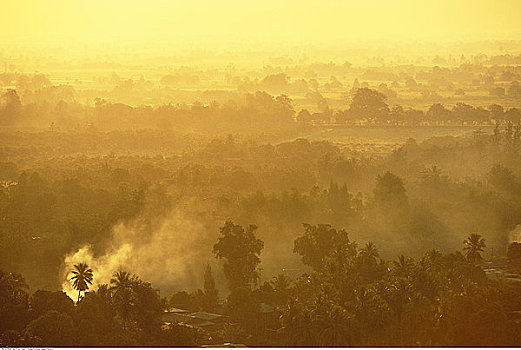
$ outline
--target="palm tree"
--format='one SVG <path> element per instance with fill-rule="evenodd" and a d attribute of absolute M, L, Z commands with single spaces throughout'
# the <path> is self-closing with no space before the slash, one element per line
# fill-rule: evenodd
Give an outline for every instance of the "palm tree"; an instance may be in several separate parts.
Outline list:
<path fill-rule="evenodd" d="M 270 283 L 274 289 L 274 290 L 283 292 L 290 288 L 291 282 L 290 278 L 287 275 L 283 274 L 278 274 L 277 276 L 273 277 L 272 281 Z"/>
<path fill-rule="evenodd" d="M 393 261 L 393 264 L 396 275 L 400 276 L 405 277 L 409 276 L 414 265 L 414 260 L 411 258 L 407 257 L 402 254 L 398 258 L 398 260 Z"/>
<path fill-rule="evenodd" d="M 109 329 L 113 326 L 113 321 L 116 311 L 113 302 L 112 295 L 112 291 L 108 284 L 99 284 L 96 293 L 94 294 L 95 300 L 101 311 L 99 316 L 99 320 L 103 325 Z"/>
<path fill-rule="evenodd" d="M 129 273 L 125 271 L 117 271 L 113 276 L 109 282 L 113 285 L 109 288 L 117 290 L 119 288 L 128 286 L 130 283 L 131 277 L 130 273 Z"/>
<path fill-rule="evenodd" d="M 483 259 L 482 258 L 480 252 L 483 252 L 485 247 L 486 247 L 485 240 L 481 235 L 475 233 L 471 233 L 463 242 L 465 246 L 463 248 L 466 252 L 465 257 L 471 262 L 479 261 Z"/>
<path fill-rule="evenodd" d="M 112 295 L 112 293 L 107 284 L 99 284 L 98 287 L 98 289 L 96 293 L 100 299 L 107 303 L 110 303 Z"/>
<path fill-rule="evenodd" d="M 440 251 L 436 249 L 432 249 L 426 253 L 425 254 L 422 260 L 423 263 L 431 266 L 434 265 L 439 264 L 443 256 L 441 252 Z"/>
<path fill-rule="evenodd" d="M 277 305 L 285 305 L 290 294 L 291 280 L 287 275 L 283 274 L 278 274 L 278 276 L 274 277 L 270 283 L 274 290 L 274 300 Z"/>
<path fill-rule="evenodd" d="M 132 277 L 130 273 L 122 270 L 115 273 L 111 279 L 110 282 L 111 285 L 109 289 L 113 292 L 113 296 L 120 299 L 126 295 L 127 295 L 130 289 L 132 282 Z"/>
<path fill-rule="evenodd" d="M 120 271 L 115 273 L 110 281 L 111 285 L 110 290 L 114 291 L 113 299 L 123 323 L 123 327 L 125 330 L 127 321 L 129 320 L 133 309 L 134 299 L 132 288 L 132 278 L 129 272 L 124 271 Z"/>
<path fill-rule="evenodd" d="M 376 261 L 376 258 L 380 257 L 376 247 L 376 245 L 372 242 L 367 242 L 364 248 L 361 249 L 360 253 L 362 254 L 368 259 Z"/>
<path fill-rule="evenodd" d="M 80 263 L 74 266 L 75 270 L 71 272 L 75 275 L 71 279 L 73 282 L 73 288 L 78 290 L 78 303 L 80 299 L 81 292 L 89 289 L 89 284 L 92 284 L 93 276 L 93 270 L 85 263 Z"/>

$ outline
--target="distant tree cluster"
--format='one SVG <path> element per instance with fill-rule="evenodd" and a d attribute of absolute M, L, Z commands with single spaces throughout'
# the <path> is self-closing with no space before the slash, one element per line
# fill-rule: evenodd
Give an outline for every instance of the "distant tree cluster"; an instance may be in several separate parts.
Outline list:
<path fill-rule="evenodd" d="M 297 121 L 304 123 L 321 122 L 346 124 L 350 125 L 354 124 L 369 125 L 373 124 L 382 125 L 459 125 L 466 124 L 470 125 L 493 124 L 508 122 L 519 123 L 521 119 L 521 111 L 516 108 L 505 109 L 497 104 L 490 105 L 487 109 L 473 106 L 459 102 L 449 109 L 439 103 L 432 104 L 426 112 L 420 109 L 406 108 L 400 105 L 389 106 L 386 102 L 387 97 L 383 93 L 366 87 L 357 89 L 351 102 L 350 108 L 344 111 L 340 110 L 333 113 L 320 112 L 312 114 L 304 108 L 297 115 Z"/>
<path fill-rule="evenodd" d="M 93 98 L 93 106 L 76 101 L 74 89 L 70 86 L 48 86 L 44 84 L 37 91 L 25 90 L 22 99 L 18 90 L 10 89 L 0 95 L 0 126 L 26 126 L 49 127 L 61 129 L 80 129 L 85 128 L 105 130 L 142 128 L 152 128 L 164 130 L 189 130 L 197 132 L 246 131 L 291 131 L 296 121 L 302 124 L 327 124 L 332 123 L 352 125 L 431 125 L 494 124 L 509 121 L 517 124 L 521 119 L 521 111 L 517 107 L 505 108 L 495 102 L 486 108 L 473 106 L 456 100 L 450 108 L 439 102 L 431 103 L 427 110 L 387 103 L 388 98 L 395 101 L 396 93 L 383 82 L 374 89 L 355 80 L 354 86 L 349 93 L 352 97 L 348 109 L 334 109 L 330 107 L 331 99 L 326 99 L 318 89 L 311 88 L 304 93 L 304 100 L 316 105 L 317 111 L 311 112 L 304 107 L 295 115 L 296 103 L 287 95 L 292 93 L 287 76 L 282 73 L 268 76 L 259 84 L 246 90 L 256 93 L 243 92 L 228 96 L 225 102 L 212 99 L 210 103 L 202 103 L 196 98 L 189 103 L 142 105 L 136 106 L 98 97 Z M 521 85 L 514 79 L 506 91 L 501 87 L 490 88 L 491 94 L 501 96 L 506 94 L 517 100 L 521 95 Z M 332 76 L 328 89 L 343 90 L 342 85 Z M 441 100 L 441 97 L 427 93 L 429 101 Z M 279 91 L 279 96 L 272 96 L 264 91 Z M 457 89 L 455 94 L 462 97 L 465 93 L 462 89 Z M 309 85 L 303 80 L 303 85 Z"/>
<path fill-rule="evenodd" d="M 285 95 L 274 96 L 258 91 L 253 94 L 242 94 L 239 98 L 224 104 L 214 103 L 205 105 L 197 101 L 189 105 L 185 104 L 133 107 L 127 104 L 110 102 L 97 97 L 93 106 L 83 105 L 72 99 L 58 98 L 56 102 L 48 101 L 43 102 L 39 99 L 33 103 L 22 104 L 16 90 L 9 90 L 0 96 L 0 126 L 34 126 L 47 128 L 51 126 L 66 129 L 94 129 L 109 130 L 120 129 L 153 128 L 167 130 L 175 130 L 210 131 L 214 133 L 222 131 L 265 131 L 286 130 L 294 124 L 294 108 L 292 104 L 292 100 Z"/>

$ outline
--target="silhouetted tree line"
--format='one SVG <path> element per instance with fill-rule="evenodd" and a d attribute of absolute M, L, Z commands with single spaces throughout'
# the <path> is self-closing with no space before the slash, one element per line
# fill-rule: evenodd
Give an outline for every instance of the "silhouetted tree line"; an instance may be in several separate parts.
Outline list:
<path fill-rule="evenodd" d="M 95 275 L 96 271 L 90 270 L 86 264 L 78 263 L 75 270 L 74 285 L 77 290 L 86 292 L 76 304 L 63 292 L 39 290 L 30 295 L 22 276 L 12 273 L 0 272 L 1 314 L 2 312 L 1 339 L 2 346 L 32 347 L 45 346 L 125 346 L 140 345 L 157 346 L 176 343 L 171 334 L 161 329 L 160 315 L 165 307 L 159 297 L 159 292 L 148 283 L 124 271 L 117 272 L 109 285 L 101 284 L 93 290 L 88 288 L 89 283 L 82 285 L 85 272 Z"/>
<path fill-rule="evenodd" d="M 447 108 L 440 103 L 432 104 L 427 111 L 413 108 L 405 108 L 400 105 L 389 106 L 386 102 L 387 96 L 378 91 L 365 87 L 356 89 L 349 109 L 343 110 L 312 113 L 303 108 L 297 115 L 296 120 L 303 123 L 324 122 L 352 125 L 356 124 L 363 125 L 466 125 L 499 124 L 508 122 L 519 123 L 521 119 L 521 111 L 517 108 L 504 109 L 501 105 L 493 104 L 486 108 L 473 106 L 460 102 L 456 103 L 451 109 Z"/>
<path fill-rule="evenodd" d="M 4 346 L 193 346 L 229 341 L 264 346 L 514 346 L 519 340 L 519 324 L 509 316 L 521 305 L 521 295 L 512 285 L 500 280 L 488 279 L 483 269 L 481 253 L 486 245 L 480 234 L 471 233 L 464 242 L 465 255 L 459 252 L 443 254 L 434 248 L 417 259 L 402 255 L 393 260 L 383 260 L 372 241 L 361 247 L 350 239 L 347 231 L 324 224 L 304 224 L 304 232 L 295 239 L 293 250 L 311 270 L 293 279 L 283 272 L 262 284 L 258 283 L 260 258 L 264 243 L 255 235 L 256 227 L 250 224 L 246 229 L 228 220 L 220 229 L 220 235 L 213 249 L 215 256 L 224 261 L 223 267 L 231 292 L 224 300 L 218 298 L 211 271 L 207 266 L 204 275 L 204 290 L 189 298 L 193 302 L 199 298 L 203 301 L 196 310 L 224 312 L 231 320 L 220 329 L 208 331 L 178 323 L 162 323 L 161 315 L 165 307 L 195 306 L 182 303 L 182 293 L 173 294 L 168 300 L 160 300 L 158 292 L 150 284 L 124 270 L 116 272 L 108 285 L 103 284 L 91 289 L 93 270 L 83 263 L 75 265 L 71 281 L 80 294 L 76 305 L 65 293 L 39 290 L 30 296 L 23 276 L 12 273 L 0 272 L 0 343 Z"/>
<path fill-rule="evenodd" d="M 23 105 L 16 90 L 9 90 L 0 96 L 0 125 L 7 126 L 32 126 L 71 129 L 81 129 L 85 128 L 107 130 L 118 129 L 157 128 L 165 130 L 200 131 L 210 131 L 214 132 L 236 130 L 262 130 L 284 130 L 290 128 L 294 123 L 294 111 L 291 99 L 284 95 L 275 97 L 263 92 L 258 91 L 253 94 L 243 94 L 237 99 L 221 104 L 216 102 L 204 105 L 197 101 L 190 105 L 182 104 L 175 105 L 143 106 L 134 107 L 121 103 L 113 103 L 97 97 L 93 107 L 81 104 L 72 99 L 60 99 L 56 102 L 41 100 Z"/>
<path fill-rule="evenodd" d="M 327 123 L 371 125 L 448 125 L 497 124 L 509 122 L 519 123 L 521 119 L 521 111 L 517 108 L 506 108 L 497 104 L 492 104 L 486 108 L 473 106 L 460 102 L 456 103 L 452 108 L 447 108 L 440 103 L 433 103 L 427 111 L 399 105 L 388 105 L 386 101 L 389 91 L 385 89 L 374 90 L 367 87 L 353 89 L 353 97 L 348 110 L 332 110 L 320 93 L 314 92 L 319 111 L 311 114 L 307 109 L 301 109 L 296 116 L 292 100 L 284 94 L 275 97 L 265 92 L 258 91 L 254 94 L 246 93 L 239 98 L 223 104 L 216 102 L 206 105 L 196 101 L 190 105 L 131 106 L 126 104 L 110 102 L 97 97 L 93 106 L 82 105 L 73 99 L 58 99 L 55 103 L 47 101 L 22 104 L 16 90 L 9 90 L 0 96 L 0 125 L 11 126 L 33 126 L 72 129 L 88 128 L 105 130 L 141 128 L 155 128 L 170 130 L 213 131 L 259 131 L 292 130 L 296 121 L 302 123 Z M 508 93 L 521 96 L 521 87 L 513 83 Z"/>

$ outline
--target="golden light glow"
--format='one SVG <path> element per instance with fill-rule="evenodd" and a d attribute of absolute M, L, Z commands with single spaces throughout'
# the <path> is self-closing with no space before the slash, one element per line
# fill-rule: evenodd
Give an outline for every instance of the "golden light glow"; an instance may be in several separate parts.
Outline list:
<path fill-rule="evenodd" d="M 92 0 L 88 1 L 72 0 L 21 0 L 17 1 L 2 1 L 0 12 L 0 37 L 4 42 L 26 44 L 63 42 L 107 42 L 125 43 L 148 42 L 152 43 L 205 42 L 219 43 L 228 41 L 317 43 L 378 41 L 385 40 L 407 41 L 414 40 L 441 40 L 508 39 L 517 37 L 521 32 L 521 26 L 518 21 L 521 5 L 520 0 L 425 0 L 379 0 L 355 1 L 323 0 L 319 1 L 273 0 L 256 1 L 234 0 L 203 0 L 181 1 L 153 0 Z"/>

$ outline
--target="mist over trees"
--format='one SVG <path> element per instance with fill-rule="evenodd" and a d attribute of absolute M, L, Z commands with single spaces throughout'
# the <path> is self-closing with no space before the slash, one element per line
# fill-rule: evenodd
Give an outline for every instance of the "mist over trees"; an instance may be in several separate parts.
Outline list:
<path fill-rule="evenodd" d="M 402 50 L 363 48 L 296 48 L 292 51 L 185 52 L 174 57 L 167 52 L 120 52 L 98 57 L 36 53 L 15 55 L 8 49 L 0 54 L 0 174 L 0 345 L 9 347 L 168 346 L 515 346 L 520 343 L 521 281 L 521 59 L 515 42 L 486 43 L 448 47 L 417 48 L 404 45 Z"/>

